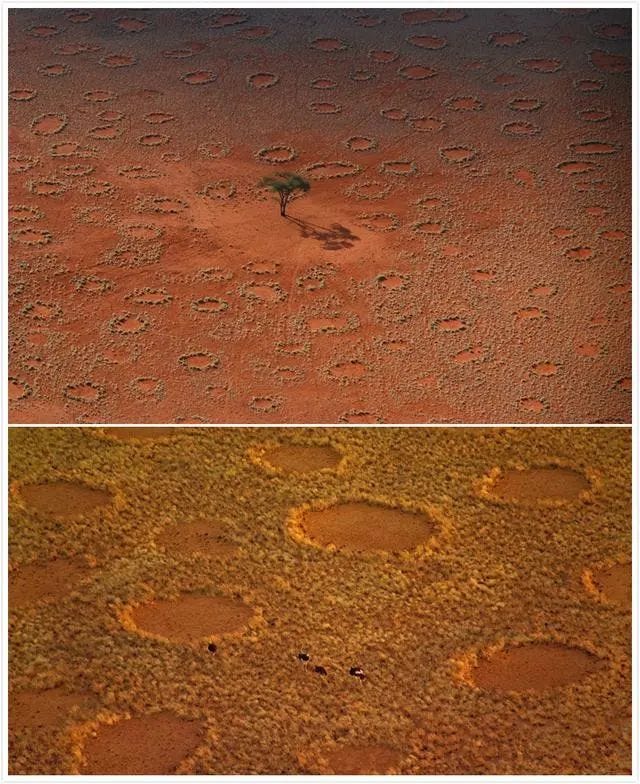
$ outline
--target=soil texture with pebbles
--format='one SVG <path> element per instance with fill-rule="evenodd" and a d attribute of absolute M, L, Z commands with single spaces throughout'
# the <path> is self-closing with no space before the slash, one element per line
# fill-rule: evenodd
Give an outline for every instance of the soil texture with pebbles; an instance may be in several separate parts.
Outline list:
<path fill-rule="evenodd" d="M 22 428 L 10 430 L 9 609 L 9 768 L 12 774 L 187 774 L 628 775 L 631 767 L 631 442 L 629 428 L 173 428 L 149 430 L 104 428 Z"/>
<path fill-rule="evenodd" d="M 627 423 L 631 407 L 631 13 L 627 8 L 410 10 L 392 9 L 118 9 L 11 9 L 9 16 L 9 154 L 10 416 L 13 423 L 486 423 Z M 279 217 L 277 200 L 257 182 L 282 170 L 302 173 L 313 186 Z M 366 372 L 345 375 L 332 368 L 356 367 L 367 357 Z M 431 329 L 446 320 L 465 323 L 464 330 Z M 398 289 L 378 282 L 391 274 L 404 282 Z"/>

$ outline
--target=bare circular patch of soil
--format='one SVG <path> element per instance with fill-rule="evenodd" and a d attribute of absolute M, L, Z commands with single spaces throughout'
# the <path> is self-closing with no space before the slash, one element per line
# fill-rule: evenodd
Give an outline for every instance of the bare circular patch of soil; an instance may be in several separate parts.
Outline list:
<path fill-rule="evenodd" d="M 579 91 L 588 93 L 601 91 L 605 86 L 605 82 L 600 79 L 579 79 L 574 82 L 574 87 Z"/>
<path fill-rule="evenodd" d="M 332 102 L 322 102 L 314 101 L 309 104 L 310 110 L 317 114 L 325 115 L 330 114 L 339 114 L 342 110 L 342 106 Z"/>
<path fill-rule="evenodd" d="M 217 368 L 220 362 L 219 358 L 214 355 L 210 352 L 196 352 L 191 354 L 183 355 L 179 359 L 181 364 L 190 370 L 197 371 L 202 371 L 208 369 Z"/>
<path fill-rule="evenodd" d="M 44 600 L 49 601 L 61 599 L 75 588 L 91 571 L 87 565 L 81 562 L 67 559 L 55 559 L 50 561 L 25 565 L 9 574 L 9 609 L 17 608 Z"/>
<path fill-rule="evenodd" d="M 98 103 L 107 102 L 116 98 L 117 97 L 115 93 L 108 90 L 97 89 L 88 91 L 83 94 L 83 98 L 89 102 Z"/>
<path fill-rule="evenodd" d="M 40 246 L 49 244 L 53 239 L 51 234 L 47 230 L 30 228 L 20 228 L 11 233 L 11 239 L 29 246 Z"/>
<path fill-rule="evenodd" d="M 310 44 L 311 48 L 326 52 L 333 52 L 345 50 L 347 47 L 346 43 L 336 38 L 326 38 L 320 37 L 312 40 Z"/>
<path fill-rule="evenodd" d="M 297 157 L 297 153 L 295 149 L 288 145 L 273 145 L 261 149 L 256 153 L 256 157 L 261 161 L 271 164 L 276 165 L 290 161 Z"/>
<path fill-rule="evenodd" d="M 590 122 L 602 122 L 610 119 L 612 114 L 610 110 L 594 108 L 585 109 L 578 111 L 578 117 L 583 120 Z"/>
<path fill-rule="evenodd" d="M 454 147 L 441 148 L 439 152 L 440 156 L 446 161 L 450 163 L 466 163 L 472 160 L 476 157 L 477 153 L 475 149 L 463 146 L 452 146 Z"/>
<path fill-rule="evenodd" d="M 165 134 L 146 134 L 138 137 L 138 143 L 144 146 L 148 146 L 150 147 L 157 146 L 168 143 L 170 141 L 171 137 Z"/>
<path fill-rule="evenodd" d="M 27 88 L 16 88 L 9 90 L 8 95 L 11 100 L 22 102 L 29 101 L 33 99 L 37 94 L 36 90 Z"/>
<path fill-rule="evenodd" d="M 392 107 L 388 108 L 385 108 L 380 111 L 381 116 L 389 120 L 396 122 L 400 122 L 406 120 L 408 116 L 408 112 L 403 109 Z"/>
<path fill-rule="evenodd" d="M 8 398 L 10 402 L 16 402 L 25 399 L 31 395 L 33 391 L 32 387 L 29 384 L 14 377 L 8 377 Z"/>
<path fill-rule="evenodd" d="M 326 90 L 330 89 L 334 89 L 337 87 L 337 83 L 335 80 L 327 78 L 320 77 L 311 81 L 310 86 L 314 89 Z"/>
<path fill-rule="evenodd" d="M 221 142 L 207 142 L 198 146 L 198 152 L 204 157 L 214 159 L 225 157 L 229 154 L 230 150 L 231 149 Z"/>
<path fill-rule="evenodd" d="M 249 20 L 250 16 L 245 13 L 234 11 L 225 12 L 215 13 L 210 16 L 208 20 L 208 27 L 215 29 L 219 29 L 233 26 L 243 24 Z"/>
<path fill-rule="evenodd" d="M 425 65 L 415 64 L 402 66 L 398 71 L 398 74 L 402 77 L 409 80 L 422 80 L 434 77 L 438 72 L 434 69 Z"/>
<path fill-rule="evenodd" d="M 352 195 L 359 199 L 366 200 L 377 200 L 385 198 L 391 192 L 391 186 L 381 181 L 363 181 L 352 186 L 347 191 L 348 195 Z"/>
<path fill-rule="evenodd" d="M 527 70 L 539 73 L 554 73 L 562 68 L 562 61 L 555 59 L 540 58 L 538 59 L 533 58 L 519 61 L 519 65 L 526 70 Z"/>
<path fill-rule="evenodd" d="M 123 335 L 134 335 L 145 331 L 150 326 L 150 321 L 142 316 L 135 316 L 130 314 L 126 314 L 119 317 L 115 317 L 110 320 L 108 325 L 111 332 Z"/>
<path fill-rule="evenodd" d="M 68 118 L 66 114 L 52 113 L 41 115 L 33 119 L 30 126 L 32 133 L 39 135 L 51 135 L 56 134 L 63 130 L 68 123 Z"/>
<path fill-rule="evenodd" d="M 437 50 L 445 47 L 449 44 L 446 39 L 438 36 L 417 34 L 408 37 L 407 42 L 415 47 L 431 50 Z"/>
<path fill-rule="evenodd" d="M 20 494 L 29 508 L 45 515 L 60 518 L 73 518 L 83 516 L 92 512 L 96 509 L 113 504 L 113 497 L 109 491 L 88 486 L 79 482 L 67 481 L 58 481 L 39 484 L 26 484 L 20 487 Z"/>
<path fill-rule="evenodd" d="M 78 402 L 92 404 L 100 402 L 104 398 L 105 392 L 105 388 L 90 381 L 77 383 L 64 386 L 63 394 L 65 398 Z"/>
<path fill-rule="evenodd" d="M 503 134 L 516 137 L 524 137 L 536 135 L 541 132 L 541 128 L 529 122 L 511 122 L 503 125 L 501 129 Z"/>
<path fill-rule="evenodd" d="M 546 361 L 542 361 L 533 365 L 531 368 L 531 372 L 539 376 L 545 377 L 552 376 L 556 375 L 561 366 L 553 362 Z"/>
<path fill-rule="evenodd" d="M 168 304 L 173 300 L 173 296 L 164 289 L 157 289 L 145 288 L 145 289 L 133 291 L 133 294 L 127 296 L 127 299 L 131 299 L 136 304 L 153 305 L 155 306 Z"/>
<path fill-rule="evenodd" d="M 534 398 L 523 398 L 519 400 L 520 409 L 532 414 L 537 414 L 541 413 L 550 407 L 546 401 Z"/>
<path fill-rule="evenodd" d="M 487 658 L 481 658 L 472 675 L 474 683 L 479 688 L 500 693 L 517 692 L 542 692 L 580 681 L 606 667 L 606 662 L 584 649 L 554 642 L 537 642 L 510 647 L 496 653 Z"/>
<path fill-rule="evenodd" d="M 592 248 L 584 246 L 578 246 L 578 247 L 567 249 L 564 254 L 569 259 L 579 261 L 586 261 L 591 259 L 595 255 L 595 251 Z"/>
<path fill-rule="evenodd" d="M 548 313 L 536 306 L 531 306 L 529 307 L 522 308 L 515 313 L 517 321 L 524 322 L 546 318 Z"/>
<path fill-rule="evenodd" d="M 588 173 L 588 172 L 592 171 L 595 165 L 593 162 L 579 161 L 563 161 L 555 165 L 559 172 L 571 175 Z"/>
<path fill-rule="evenodd" d="M 395 230 L 399 227 L 400 223 L 398 216 L 392 213 L 382 212 L 374 213 L 363 213 L 358 216 L 358 220 L 369 230 L 374 231 L 386 232 Z"/>
<path fill-rule="evenodd" d="M 619 605 L 626 610 L 631 611 L 632 605 L 632 564 L 630 562 L 615 564 L 594 569 L 591 573 L 591 580 L 599 592 L 603 595 L 605 599 Z"/>
<path fill-rule="evenodd" d="M 368 136 L 350 136 L 344 143 L 346 147 L 354 151 L 369 151 L 375 149 L 378 143 L 376 139 Z"/>
<path fill-rule="evenodd" d="M 445 125 L 444 121 L 439 118 L 433 117 L 428 117 L 423 117 L 409 118 L 409 124 L 414 130 L 422 132 L 435 132 L 441 130 Z"/>
<path fill-rule="evenodd" d="M 347 745 L 338 747 L 324 755 L 328 766 L 335 775 L 366 775 L 385 774 L 398 765 L 402 756 L 399 750 L 383 745 Z"/>
<path fill-rule="evenodd" d="M 353 176 L 359 173 L 363 168 L 359 165 L 354 163 L 341 161 L 335 161 L 331 162 L 319 162 L 306 167 L 305 171 L 315 179 L 326 179 L 339 178 L 349 176 Z"/>
<path fill-rule="evenodd" d="M 172 436 L 179 435 L 183 430 L 183 428 L 171 427 L 128 427 L 108 427 L 103 429 L 103 432 L 110 437 L 118 440 L 127 441 L 142 441 L 166 439 Z"/>
<path fill-rule="evenodd" d="M 94 18 L 94 14 L 89 11 L 69 11 L 65 13 L 66 18 L 71 22 L 75 24 L 80 24 L 88 22 Z"/>
<path fill-rule="evenodd" d="M 262 455 L 262 459 L 267 463 L 288 473 L 303 473 L 336 468 L 343 458 L 342 454 L 332 447 L 327 445 L 304 445 L 286 444 L 269 449 Z"/>
<path fill-rule="evenodd" d="M 193 310 L 204 313 L 221 313 L 227 310 L 229 306 L 228 302 L 219 298 L 213 297 L 203 297 L 191 303 Z"/>
<path fill-rule="evenodd" d="M 190 643 L 239 631 L 246 626 L 253 615 L 253 609 L 240 600 L 222 596 L 202 596 L 183 594 L 180 598 L 171 600 L 159 600 L 138 606 L 131 613 L 131 618 L 138 629 L 167 639 L 183 643 Z"/>
<path fill-rule="evenodd" d="M 252 27 L 242 29 L 238 34 L 238 36 L 247 40 L 253 40 L 266 39 L 271 37 L 276 33 L 272 28 L 264 26 L 254 26 Z"/>
<path fill-rule="evenodd" d="M 28 27 L 29 35 L 39 38 L 48 38 L 60 34 L 64 29 L 54 25 L 35 24 Z"/>
<path fill-rule="evenodd" d="M 325 509 L 304 511 L 300 524 L 305 535 L 312 541 L 325 547 L 332 546 L 351 551 L 384 551 L 393 552 L 414 550 L 420 545 L 427 543 L 436 531 L 437 526 L 426 514 L 407 510 L 398 507 L 381 505 L 364 502 L 345 502 L 336 504 Z"/>
<path fill-rule="evenodd" d="M 581 473 L 572 469 L 557 467 L 545 467 L 520 470 L 510 469 L 503 472 L 495 481 L 491 490 L 491 494 L 499 499 L 524 503 L 533 503 L 550 500 L 555 501 L 574 502 L 580 499 L 582 493 L 590 490 L 591 486 L 587 478 Z"/>
<path fill-rule="evenodd" d="M 616 74 L 627 73 L 631 71 L 631 62 L 630 58 L 624 55 L 612 53 L 601 50 L 594 50 L 589 55 L 590 61 L 594 67 L 607 73 Z"/>
<path fill-rule="evenodd" d="M 607 155 L 617 153 L 619 150 L 619 145 L 600 141 L 586 141 L 581 143 L 574 143 L 569 145 L 570 149 L 576 154 L 583 155 Z"/>
<path fill-rule="evenodd" d="M 44 730 L 48 731 L 59 729 L 63 726 L 71 711 L 76 706 L 85 706 L 92 697 L 88 694 L 67 692 L 61 688 L 9 692 L 9 730 L 11 734 L 21 733 L 25 730 Z"/>
<path fill-rule="evenodd" d="M 514 111 L 521 111 L 530 112 L 539 110 L 543 106 L 543 102 L 541 100 L 533 98 L 514 98 L 508 103 L 508 107 Z"/>
<path fill-rule="evenodd" d="M 183 759 L 194 752 L 204 737 L 204 731 L 201 723 L 179 717 L 169 712 L 162 712 L 157 714 L 124 719 L 114 724 L 103 724 L 95 735 L 90 736 L 85 743 L 83 753 L 86 763 L 82 769 L 82 775 L 170 775 L 175 773 L 178 766 Z"/>
<path fill-rule="evenodd" d="M 137 58 L 134 55 L 114 53 L 105 56 L 99 60 L 99 63 L 105 67 L 114 68 L 128 67 L 133 65 L 137 62 Z"/>
<path fill-rule="evenodd" d="M 217 76 L 214 72 L 206 70 L 199 70 L 187 73 L 181 76 L 180 79 L 187 84 L 196 86 L 201 85 L 208 84 L 216 80 Z"/>
<path fill-rule="evenodd" d="M 420 24 L 434 22 L 455 22 L 460 21 L 467 17 L 467 13 L 463 10 L 449 9 L 435 9 L 431 8 L 412 11 L 406 11 L 401 14 L 402 19 L 405 24 L 410 25 Z"/>
<path fill-rule="evenodd" d="M 282 301 L 286 298 L 286 293 L 276 281 L 272 283 L 256 283 L 242 286 L 241 294 L 251 300 L 256 302 L 269 303 L 274 303 Z"/>
<path fill-rule="evenodd" d="M 365 364 L 356 360 L 348 360 L 350 361 L 341 362 L 334 364 L 329 370 L 329 375 L 333 378 L 345 381 L 362 378 L 367 373 L 367 368 Z"/>
<path fill-rule="evenodd" d="M 370 50 L 368 53 L 369 58 L 373 61 L 380 64 L 385 64 L 393 62 L 398 59 L 399 55 L 398 51 L 388 50 Z"/>
<path fill-rule="evenodd" d="M 247 82 L 249 86 L 258 89 L 265 89 L 276 85 L 280 79 L 275 73 L 260 72 L 251 75 L 247 77 Z"/>
<path fill-rule="evenodd" d="M 528 36 L 524 33 L 520 31 L 510 31 L 506 32 L 495 32 L 490 35 L 488 41 L 491 44 L 497 47 L 512 47 L 523 43 L 528 40 Z"/>
<path fill-rule="evenodd" d="M 384 161 L 380 164 L 379 169 L 380 172 L 386 174 L 391 174 L 399 176 L 410 176 L 417 173 L 417 165 L 414 161 L 408 160 L 394 160 L 392 161 Z"/>
<path fill-rule="evenodd" d="M 69 74 L 72 69 L 68 64 L 56 63 L 49 64 L 45 64 L 39 65 L 37 69 L 38 73 L 48 77 L 53 77 L 53 78 Z"/>
<path fill-rule="evenodd" d="M 123 33 L 139 33 L 148 28 L 152 24 L 149 20 L 132 17 L 121 17 L 115 20 L 116 27 Z"/>
<path fill-rule="evenodd" d="M 444 105 L 449 109 L 456 112 L 473 111 L 480 111 L 484 108 L 484 104 L 480 99 L 475 96 L 453 96 L 445 100 Z"/>
<path fill-rule="evenodd" d="M 600 25 L 592 31 L 597 38 L 608 40 L 628 40 L 631 36 L 631 29 L 628 25 L 612 24 Z"/>

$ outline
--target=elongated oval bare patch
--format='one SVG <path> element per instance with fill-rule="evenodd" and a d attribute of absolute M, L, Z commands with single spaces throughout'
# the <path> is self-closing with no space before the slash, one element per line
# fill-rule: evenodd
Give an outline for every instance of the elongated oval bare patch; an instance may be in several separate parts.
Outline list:
<path fill-rule="evenodd" d="M 606 665 L 603 660 L 581 648 L 550 642 L 541 642 L 522 645 L 507 648 L 479 661 L 473 673 L 473 681 L 479 688 L 503 693 L 508 692 L 540 692 L 577 682 L 603 669 Z"/>
<path fill-rule="evenodd" d="M 10 609 L 18 608 L 41 601 L 59 600 L 75 589 L 76 585 L 91 573 L 91 569 L 83 563 L 65 559 L 57 559 L 49 561 L 26 565 L 9 574 L 9 605 Z"/>
<path fill-rule="evenodd" d="M 506 470 L 498 477 L 490 490 L 491 495 L 503 500 L 531 503 L 542 501 L 576 501 L 580 499 L 581 493 L 588 491 L 591 486 L 585 475 L 575 470 L 559 467 L 545 467 L 520 470 Z"/>
<path fill-rule="evenodd" d="M 297 473 L 303 473 L 334 468 L 341 462 L 342 456 L 336 449 L 328 445 L 303 445 L 285 444 L 273 448 L 266 451 L 263 456 L 264 461 L 274 467 L 280 468 L 286 472 Z"/>
<path fill-rule="evenodd" d="M 9 733 L 19 733 L 25 730 L 51 730 L 63 727 L 75 706 L 83 707 L 92 701 L 92 695 L 88 693 L 75 693 L 67 692 L 61 688 L 53 688 L 40 690 L 9 691 Z"/>
<path fill-rule="evenodd" d="M 86 741 L 83 752 L 86 763 L 81 772 L 86 775 L 172 775 L 183 759 L 194 752 L 203 739 L 204 731 L 200 722 L 181 718 L 168 711 L 148 716 L 140 716 L 122 720 L 114 724 L 102 725 L 96 734 Z"/>
<path fill-rule="evenodd" d="M 309 539 L 323 546 L 333 546 L 347 550 L 356 551 L 409 551 L 429 541 L 436 531 L 436 523 L 425 514 L 407 510 L 398 507 L 386 506 L 363 502 L 345 502 L 320 510 L 309 510 L 301 518 L 301 528 Z"/>
<path fill-rule="evenodd" d="M 105 490 L 91 487 L 78 482 L 60 481 L 48 483 L 23 485 L 20 489 L 22 497 L 30 508 L 49 516 L 64 518 L 70 518 L 82 516 L 112 503 L 112 494 Z"/>
<path fill-rule="evenodd" d="M 632 566 L 630 562 L 628 563 L 622 563 L 594 569 L 592 573 L 592 580 L 597 589 L 601 592 L 605 599 L 619 605 L 625 609 L 631 611 L 632 601 Z"/>
<path fill-rule="evenodd" d="M 165 439 L 178 435 L 182 432 L 191 432 L 187 429 L 174 427 L 112 427 L 104 428 L 104 433 L 114 439 L 124 441 L 149 441 Z"/>
<path fill-rule="evenodd" d="M 367 775 L 384 774 L 399 764 L 402 755 L 398 750 L 385 745 L 349 745 L 338 747 L 325 755 L 328 766 L 333 773 L 345 775 Z"/>
<path fill-rule="evenodd" d="M 240 630 L 247 624 L 253 614 L 253 610 L 242 601 L 222 596 L 199 596 L 186 594 L 175 600 L 160 600 L 138 606 L 131 613 L 132 620 L 139 629 L 177 642 L 190 643 Z"/>

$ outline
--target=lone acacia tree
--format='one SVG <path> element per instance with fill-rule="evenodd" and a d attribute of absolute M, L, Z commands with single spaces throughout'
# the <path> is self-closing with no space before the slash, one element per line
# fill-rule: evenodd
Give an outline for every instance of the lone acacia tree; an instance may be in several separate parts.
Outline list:
<path fill-rule="evenodd" d="M 278 195 L 279 199 L 281 216 L 286 216 L 286 208 L 293 195 L 297 192 L 308 192 L 311 186 L 308 180 L 300 175 L 289 172 L 277 173 L 273 176 L 264 176 L 260 182 L 260 187 L 266 187 Z"/>

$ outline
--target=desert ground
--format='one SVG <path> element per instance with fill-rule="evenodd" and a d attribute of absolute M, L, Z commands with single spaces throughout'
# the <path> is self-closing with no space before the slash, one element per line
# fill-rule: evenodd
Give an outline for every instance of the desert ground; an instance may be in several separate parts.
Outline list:
<path fill-rule="evenodd" d="M 10 417 L 14 423 L 219 423 L 628 422 L 630 417 L 630 165 L 630 11 L 610 9 L 325 10 L 293 9 L 196 10 L 184 9 L 12 9 L 9 34 L 10 306 Z M 272 195 L 257 185 L 262 177 L 283 170 L 301 173 L 313 186 L 281 219 Z"/>
<path fill-rule="evenodd" d="M 630 434 L 628 428 L 275 428 L 186 428 L 22 428 L 10 430 L 9 765 L 13 774 L 291 774 L 364 773 L 437 774 L 630 774 L 631 763 L 631 583 Z"/>

